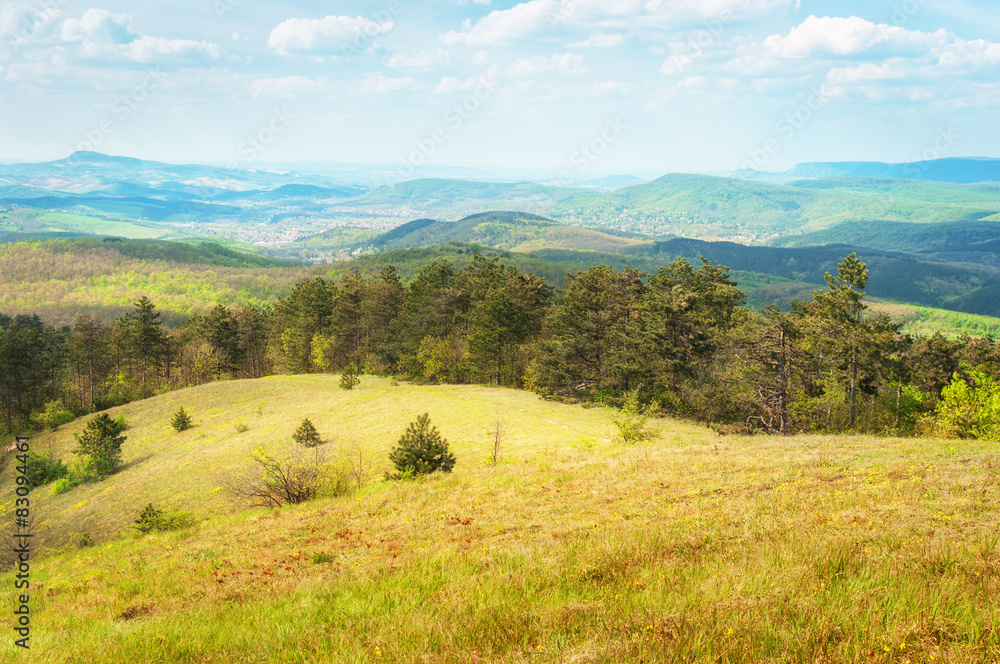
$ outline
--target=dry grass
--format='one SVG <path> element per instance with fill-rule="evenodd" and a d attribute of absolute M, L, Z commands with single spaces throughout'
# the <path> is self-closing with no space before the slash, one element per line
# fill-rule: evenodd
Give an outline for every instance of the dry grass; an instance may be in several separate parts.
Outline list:
<path fill-rule="evenodd" d="M 528 393 L 485 388 L 392 386 L 369 377 L 352 393 L 336 389 L 336 377 L 310 376 L 215 384 L 125 408 L 133 427 L 124 449 L 130 468 L 100 485 L 38 502 L 52 529 L 92 532 L 98 546 L 55 553 L 37 561 L 32 661 L 43 662 L 654 662 L 990 662 L 1000 660 L 1000 552 L 997 545 L 1000 456 L 995 444 L 844 437 L 722 438 L 692 426 L 661 420 L 661 438 L 632 447 L 613 446 L 605 412 L 540 401 Z M 359 443 L 385 467 L 388 450 L 409 421 L 426 410 L 459 457 L 454 473 L 413 482 L 370 482 L 353 495 L 280 510 L 236 513 L 211 478 L 225 465 L 241 461 L 248 444 L 284 445 L 303 416 L 338 446 Z M 186 531 L 142 537 L 116 536 L 149 500 L 198 513 L 206 520 Z M 490 465 L 489 423 L 499 410 L 512 423 L 500 464 Z M 166 420 L 179 404 L 194 412 L 197 428 L 175 435 Z M 69 442 L 61 431 L 47 441 L 56 448 Z M 236 434 L 235 419 L 249 423 L 248 432 Z"/>

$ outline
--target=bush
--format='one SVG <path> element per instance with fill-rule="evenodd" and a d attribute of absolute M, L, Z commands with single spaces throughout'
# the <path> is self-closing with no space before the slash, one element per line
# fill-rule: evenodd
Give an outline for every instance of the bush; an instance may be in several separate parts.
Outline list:
<path fill-rule="evenodd" d="M 51 491 L 51 496 L 57 496 L 67 492 L 76 486 L 74 482 L 68 478 L 62 478 L 54 482 Z"/>
<path fill-rule="evenodd" d="M 188 414 L 187 414 L 182 406 L 173 416 L 171 422 L 171 426 L 179 433 L 192 428 L 193 424 L 192 420 Z"/>
<path fill-rule="evenodd" d="M 81 458 L 71 471 L 71 475 L 76 474 L 82 481 L 92 481 L 115 472 L 121 467 L 120 451 L 121 445 L 126 441 L 126 437 L 122 436 L 123 425 L 102 413 L 91 419 L 83 433 L 75 435 L 80 446 L 73 452 Z M 79 474 L 75 469 L 79 466 Z"/>
<path fill-rule="evenodd" d="M 616 437 L 618 441 L 627 444 L 631 444 L 650 439 L 659 435 L 655 431 L 648 429 L 646 425 L 648 419 L 656 415 L 657 411 L 657 405 L 655 401 L 645 406 L 640 405 L 637 391 L 632 391 L 627 396 L 620 410 L 610 414 L 610 419 L 616 431 Z"/>
<path fill-rule="evenodd" d="M 46 402 L 45 409 L 41 412 L 32 414 L 31 419 L 38 425 L 51 430 L 56 430 L 60 425 L 68 423 L 75 419 L 74 413 L 67 408 L 61 400 Z"/>
<path fill-rule="evenodd" d="M 340 381 L 340 386 L 342 389 L 349 390 L 360 384 L 359 370 L 357 366 L 353 361 L 343 369 Z"/>
<path fill-rule="evenodd" d="M 159 532 L 174 530 L 195 524 L 194 516 L 187 512 L 165 512 L 156 508 L 150 502 L 140 513 L 135 522 L 135 527 L 140 533 Z"/>
<path fill-rule="evenodd" d="M 67 477 L 69 473 L 69 468 L 62 460 L 54 458 L 49 452 L 42 454 L 30 454 L 28 460 L 27 476 L 31 487 L 38 487 L 63 478 Z"/>
<path fill-rule="evenodd" d="M 319 433 L 309 419 L 304 419 L 300 425 L 293 434 L 293 440 L 297 443 L 305 447 L 316 447 L 322 443 Z"/>
<path fill-rule="evenodd" d="M 235 423 L 235 428 L 237 433 L 243 433 L 247 432 L 249 428 L 247 424 L 242 422 Z"/>
<path fill-rule="evenodd" d="M 455 457 L 449 450 L 447 440 L 443 439 L 437 429 L 430 424 L 429 415 L 425 413 L 417 418 L 416 422 L 412 422 L 399 440 L 389 457 L 399 472 L 394 475 L 386 475 L 392 479 L 402 479 L 404 475 L 412 476 L 429 474 L 435 471 L 451 472 L 455 464 Z"/>
<path fill-rule="evenodd" d="M 249 500 L 252 506 L 278 508 L 287 504 L 299 504 L 318 497 L 344 495 L 351 490 L 351 476 L 343 464 L 328 463 L 325 453 L 318 447 L 312 448 L 312 453 L 307 453 L 297 444 L 286 457 L 279 458 L 258 449 L 252 453 L 253 467 L 241 474 L 231 474 L 223 478 L 223 483 L 231 494 L 239 498 Z"/>

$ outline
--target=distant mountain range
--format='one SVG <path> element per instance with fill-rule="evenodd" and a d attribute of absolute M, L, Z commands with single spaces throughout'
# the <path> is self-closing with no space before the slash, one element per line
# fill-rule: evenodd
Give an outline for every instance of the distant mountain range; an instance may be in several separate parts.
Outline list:
<path fill-rule="evenodd" d="M 863 162 L 817 162 L 801 163 L 784 172 L 768 172 L 752 170 L 735 171 L 732 177 L 777 182 L 791 182 L 804 179 L 856 177 L 901 179 L 970 184 L 988 182 L 1000 182 L 1000 159 L 990 158 L 942 158 L 932 160 L 903 163 Z"/>

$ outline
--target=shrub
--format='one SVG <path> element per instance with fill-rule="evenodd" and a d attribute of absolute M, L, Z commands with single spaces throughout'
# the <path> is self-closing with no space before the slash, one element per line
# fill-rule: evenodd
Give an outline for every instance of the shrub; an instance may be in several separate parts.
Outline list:
<path fill-rule="evenodd" d="M 655 401 L 643 407 L 639 402 L 637 391 L 632 391 L 627 396 L 620 410 L 609 415 L 616 432 L 617 441 L 627 444 L 631 444 L 657 437 L 658 433 L 646 427 L 647 419 L 656 415 L 657 405 Z"/>
<path fill-rule="evenodd" d="M 322 443 L 319 433 L 309 419 L 304 419 L 293 435 L 293 440 L 297 443 L 305 447 L 316 447 Z"/>
<path fill-rule="evenodd" d="M 402 479 L 404 475 L 424 475 L 439 470 L 443 472 L 451 472 L 455 464 L 455 457 L 449 450 L 447 440 L 443 439 L 437 429 L 430 424 L 429 415 L 425 413 L 412 422 L 396 444 L 389 457 L 399 472 L 395 475 L 388 475 L 394 479 Z"/>
<path fill-rule="evenodd" d="M 66 477 L 69 473 L 69 467 L 61 460 L 55 458 L 48 452 L 43 454 L 30 454 L 28 460 L 27 477 L 31 487 L 38 487 Z"/>
<path fill-rule="evenodd" d="M 54 482 L 51 491 L 51 496 L 57 496 L 67 492 L 76 486 L 69 478 L 62 478 Z"/>
<path fill-rule="evenodd" d="M 195 521 L 192 514 L 185 512 L 165 512 L 156 508 L 150 502 L 140 513 L 135 520 L 135 529 L 142 533 L 170 531 L 193 525 Z"/>
<path fill-rule="evenodd" d="M 237 433 L 245 433 L 249 428 L 247 424 L 242 422 L 237 422 L 235 428 Z"/>
<path fill-rule="evenodd" d="M 258 449 L 251 454 L 253 466 L 241 474 L 231 474 L 223 478 L 223 483 L 231 494 L 239 498 L 249 500 L 252 506 L 279 508 L 286 504 L 298 504 L 322 496 L 337 496 L 349 493 L 351 486 L 351 476 L 342 464 L 328 463 L 324 452 L 318 447 L 312 448 L 312 453 L 306 453 L 301 447 L 295 445 L 288 456 L 279 458 Z"/>
<path fill-rule="evenodd" d="M 121 467 L 120 450 L 121 446 L 127 439 L 121 435 L 122 429 L 121 424 L 111 419 L 109 415 L 102 413 L 91 419 L 83 433 L 75 435 L 80 446 L 73 452 L 80 456 L 80 463 L 85 465 L 79 476 L 94 477 L 99 478 L 113 473 Z M 71 468 L 71 475 L 75 472 Z M 84 460 L 89 457 L 89 462 Z"/>
<path fill-rule="evenodd" d="M 192 428 L 193 423 L 189 415 L 185 411 L 182 406 L 173 416 L 171 422 L 171 426 L 179 433 Z"/>
<path fill-rule="evenodd" d="M 34 413 L 31 418 L 36 424 L 54 431 L 61 425 L 71 422 L 75 419 L 74 413 L 67 408 L 61 400 L 54 400 L 46 403 L 43 411 L 39 413 Z"/>
<path fill-rule="evenodd" d="M 340 381 L 340 386 L 342 389 L 349 390 L 360 384 L 359 371 L 357 365 L 353 362 L 351 362 L 343 369 Z"/>
<path fill-rule="evenodd" d="M 312 559 L 314 563 L 319 564 L 328 563 L 332 561 L 332 555 L 327 553 L 315 553 Z"/>
<path fill-rule="evenodd" d="M 94 545 L 94 541 L 88 533 L 83 533 L 77 540 L 75 545 L 79 548 L 86 548 Z"/>

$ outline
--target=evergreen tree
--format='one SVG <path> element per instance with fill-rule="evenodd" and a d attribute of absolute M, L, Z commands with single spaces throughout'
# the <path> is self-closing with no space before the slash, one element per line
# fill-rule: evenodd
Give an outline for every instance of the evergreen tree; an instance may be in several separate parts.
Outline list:
<path fill-rule="evenodd" d="M 171 422 L 171 426 L 179 433 L 189 429 L 193 427 L 193 422 L 190 416 L 186 412 L 182 406 L 179 410 L 174 413 Z"/>
<path fill-rule="evenodd" d="M 449 450 L 447 440 L 443 439 L 437 429 L 430 424 L 429 415 L 426 413 L 419 416 L 415 422 L 411 422 L 406 431 L 400 438 L 389 457 L 400 474 L 411 473 L 415 475 L 429 474 L 435 471 L 451 472 L 455 463 L 455 457 Z"/>
<path fill-rule="evenodd" d="M 81 456 L 88 456 L 93 463 L 95 469 L 100 476 L 110 475 L 119 469 L 121 465 L 120 452 L 121 446 L 126 441 L 126 437 L 121 435 L 123 428 L 122 423 L 114 421 L 107 413 L 101 413 L 89 421 L 84 431 L 76 435 L 78 446 L 74 453 Z"/>
<path fill-rule="evenodd" d="M 293 434 L 293 440 L 297 443 L 305 447 L 315 447 L 321 444 L 321 438 L 316 428 L 309 419 L 304 419 L 300 425 Z"/>
<path fill-rule="evenodd" d="M 356 364 L 352 361 L 343 369 L 340 381 L 340 386 L 342 389 L 349 390 L 360 384 L 359 370 Z"/>

